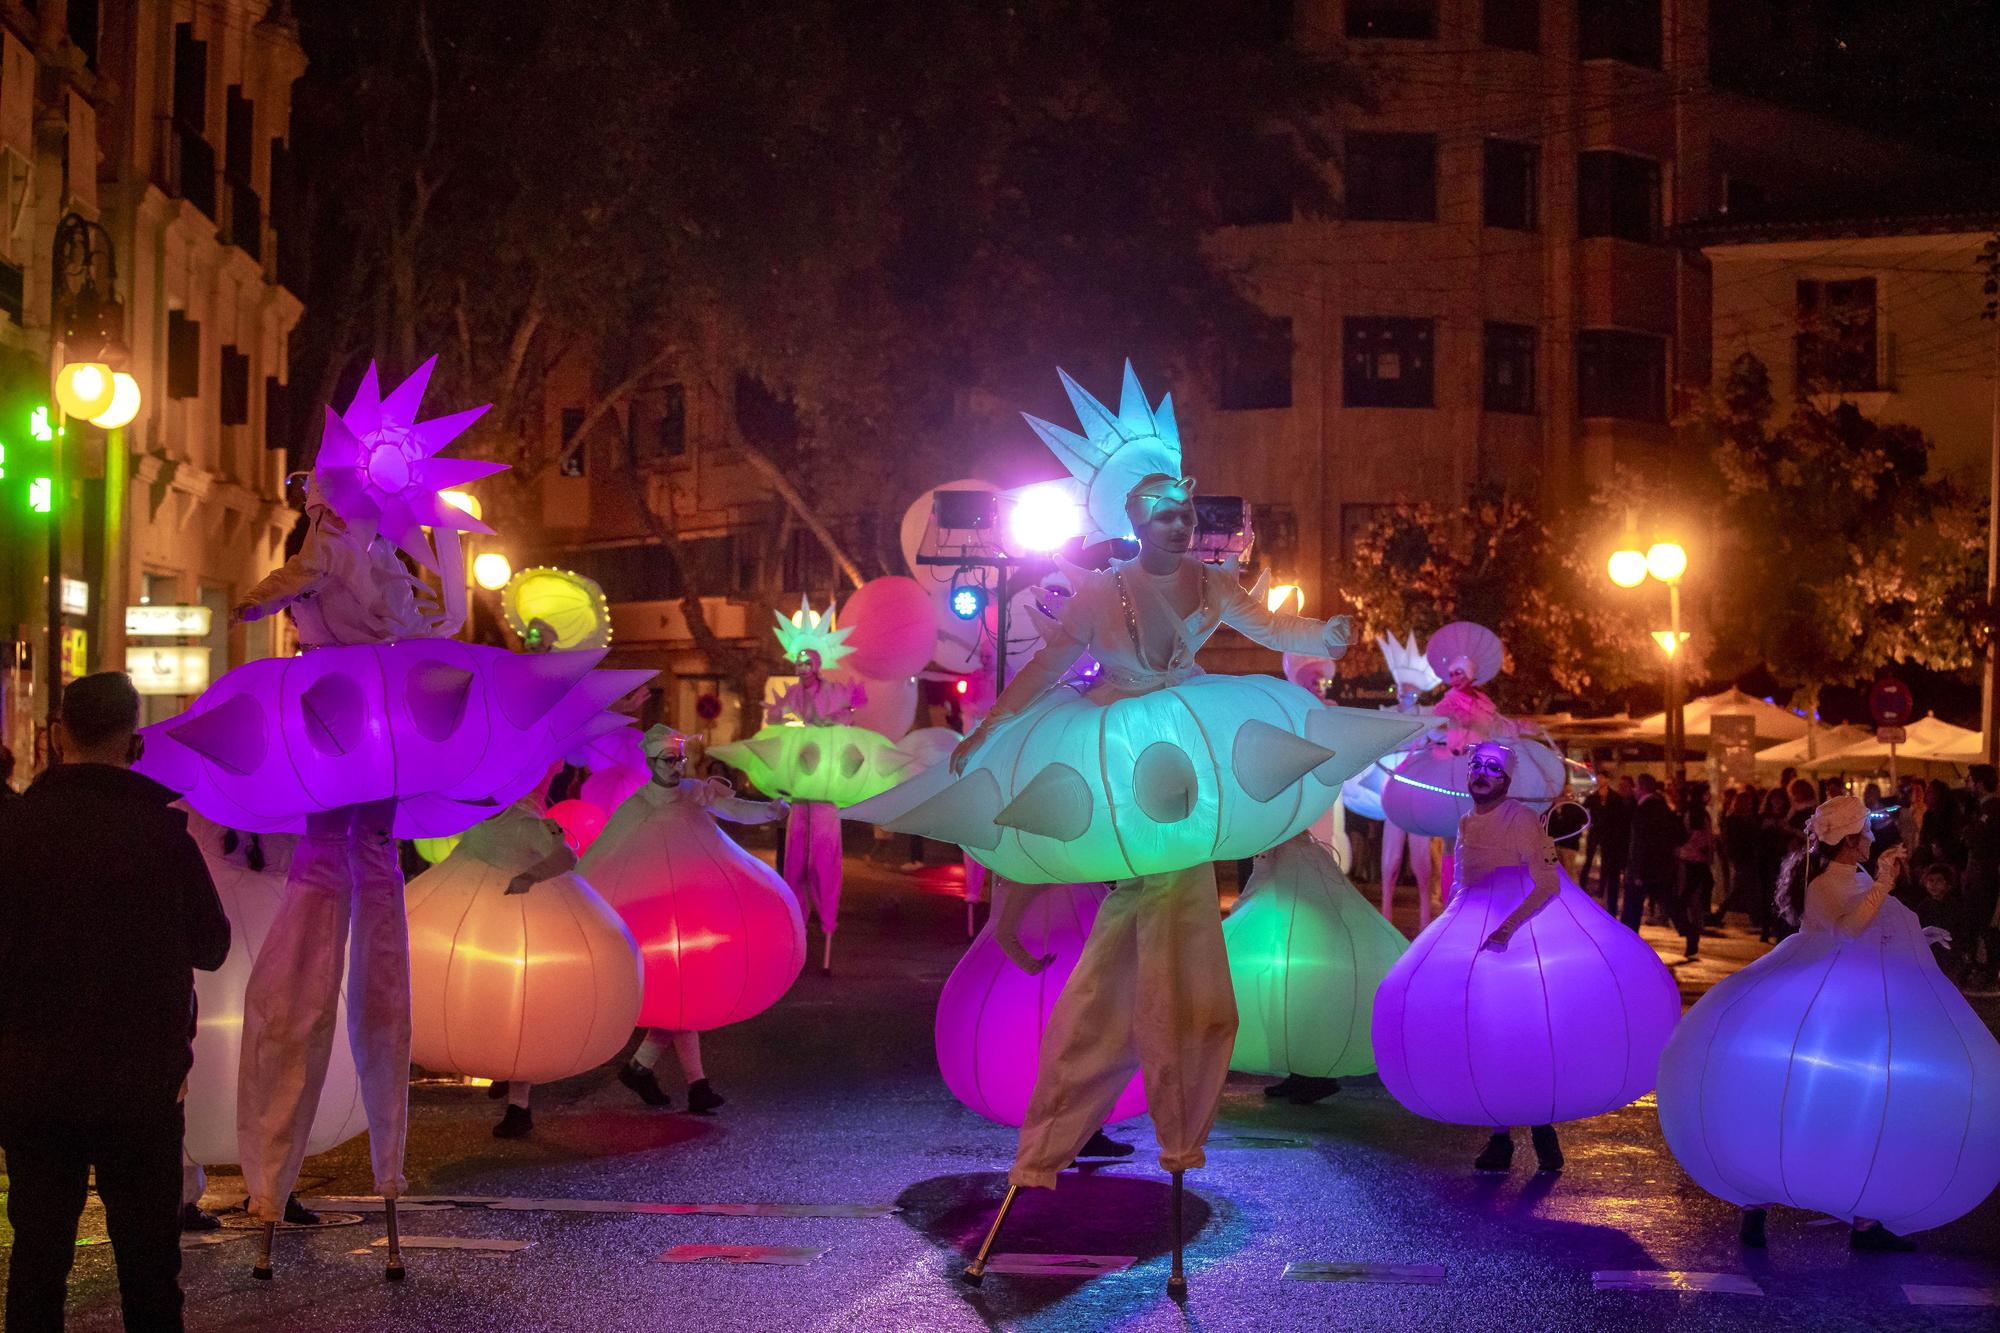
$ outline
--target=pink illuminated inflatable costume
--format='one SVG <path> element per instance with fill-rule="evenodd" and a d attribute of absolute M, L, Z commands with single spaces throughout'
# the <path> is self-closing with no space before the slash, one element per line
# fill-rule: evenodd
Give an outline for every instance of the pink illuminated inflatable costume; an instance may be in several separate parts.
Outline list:
<path fill-rule="evenodd" d="M 281 906 L 248 980 L 238 1092 L 239 1147 L 252 1214 L 267 1224 L 256 1276 L 269 1278 L 271 1233 L 297 1177 L 327 1069 L 344 969 L 347 975 L 348 1034 L 366 1106 L 375 1186 L 388 1204 L 388 1277 L 401 1279 L 394 1202 L 403 1192 L 411 1016 L 407 925 L 396 838 L 456 835 L 518 799 L 595 726 L 606 705 L 654 673 L 593 671 L 603 651 L 523 656 L 450 639 L 463 622 L 465 578 L 459 531 L 490 531 L 438 493 L 505 469 L 501 464 L 436 456 L 483 413 L 484 407 L 422 422 L 415 419 L 435 359 L 384 397 L 372 365 L 344 414 L 329 409 L 306 503 L 308 530 L 301 552 L 243 596 L 234 612 L 243 621 L 291 611 L 305 652 L 252 662 L 225 675 L 183 716 L 147 729 L 144 769 L 218 824 L 255 832 L 301 832 Z M 399 559 L 398 552 L 438 577 L 436 596 Z"/>

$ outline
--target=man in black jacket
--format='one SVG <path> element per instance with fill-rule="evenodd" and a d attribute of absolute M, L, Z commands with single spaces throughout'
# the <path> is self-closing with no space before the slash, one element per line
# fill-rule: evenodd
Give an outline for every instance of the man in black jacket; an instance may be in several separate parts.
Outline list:
<path fill-rule="evenodd" d="M 10 1180 L 8 1214 L 15 1236 L 6 1302 L 6 1327 L 16 1333 L 62 1329 L 67 1282 L 91 1169 L 105 1207 L 127 1329 L 180 1330 L 179 1235 L 183 1090 L 191 1067 L 194 1014 L 193 969 L 214 970 L 228 955 L 230 926 L 183 813 L 169 808 L 174 792 L 128 769 L 137 756 L 138 695 L 123 672 L 82 677 L 67 688 L 54 737 L 57 760 L 0 818 L 0 1136 Z M 103 1038 L 114 1031 L 120 1039 L 116 1068 L 104 1065 Z"/>
<path fill-rule="evenodd" d="M 1637 781 L 1637 802 L 1631 811 L 1629 856 L 1621 921 L 1637 933 L 1649 902 L 1663 907 L 1678 925 L 1682 916 L 1677 894 L 1679 870 L 1677 852 L 1687 835 L 1685 824 L 1663 797 L 1658 780 L 1650 774 L 1641 774 Z"/>

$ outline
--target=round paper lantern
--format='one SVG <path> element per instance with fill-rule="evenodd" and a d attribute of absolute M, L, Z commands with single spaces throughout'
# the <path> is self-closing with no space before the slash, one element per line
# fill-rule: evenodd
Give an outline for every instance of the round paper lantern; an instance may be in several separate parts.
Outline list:
<path fill-rule="evenodd" d="M 765 727 L 749 740 L 709 747 L 708 754 L 742 771 L 758 789 L 796 802 L 815 801 L 846 808 L 892 788 L 907 770 L 907 761 L 887 737 L 863 727 L 848 725 L 803 726 L 782 724 Z"/>
<path fill-rule="evenodd" d="M 577 875 L 566 874 L 536 883 L 523 894 L 505 893 L 514 872 L 480 858 L 465 846 L 412 881 L 407 888 L 411 966 L 413 1062 L 430 1069 L 501 1080 L 552 1082 L 587 1071 L 615 1056 L 631 1033 L 640 1009 L 641 981 L 636 944 L 620 917 Z"/>
<path fill-rule="evenodd" d="M 114 374 L 108 365 L 97 362 L 73 362 L 64 365 L 58 373 L 56 385 L 56 396 L 63 411 L 72 417 L 85 421 L 106 413 L 114 403 L 117 389 Z"/>
<path fill-rule="evenodd" d="M 282 903 L 293 840 L 280 834 L 261 840 L 266 861 L 262 871 L 252 871 L 235 858 L 222 856 L 214 841 L 221 833 L 211 825 L 200 829 L 191 821 L 231 928 L 230 952 L 219 970 L 194 974 L 198 1011 L 194 1055 L 185 1104 L 185 1153 L 190 1160 L 203 1166 L 238 1162 L 237 1113 L 238 1070 L 242 1042 L 244 995 L 253 966 Z M 367 1123 L 348 1037 L 343 985 L 320 1102 L 307 1135 L 307 1155 L 328 1151 L 365 1130 Z"/>
<path fill-rule="evenodd" d="M 976 752 L 962 777 L 954 781 L 947 765 L 933 768 L 853 813 L 857 819 L 958 844 L 998 874 L 1026 884 L 1114 881 L 1254 855 L 1305 830 L 1333 804 L 1340 784 L 1371 758 L 1405 741 L 1420 725 L 1397 714 L 1327 707 L 1301 689 L 1273 677 L 1198 676 L 1175 686 L 1101 705 L 1065 688 L 1047 692 Z"/>
<path fill-rule="evenodd" d="M 1459 753 L 1440 741 L 1423 744 L 1397 761 L 1383 759 L 1390 769 L 1385 775 L 1380 803 L 1385 819 L 1421 837 L 1455 838 L 1459 820 L 1473 808 L 1466 784 L 1469 748 Z M 1561 756 L 1541 742 L 1520 738 L 1500 738 L 1515 754 L 1515 768 L 1510 795 L 1543 814 L 1563 790 L 1567 773 Z"/>
<path fill-rule="evenodd" d="M 601 834 L 609 817 L 604 809 L 585 800 L 573 798 L 556 803 L 548 808 L 547 816 L 562 827 L 564 841 L 578 857 L 585 853 Z"/>
<path fill-rule="evenodd" d="M 851 596 L 841 611 L 841 623 L 849 629 L 847 642 L 852 652 L 845 664 L 864 677 L 876 680 L 904 679 L 920 671 L 930 662 L 937 635 L 932 597 L 913 577 L 887 576 L 868 581 Z"/>
<path fill-rule="evenodd" d="M 674 788 L 651 783 L 625 801 L 578 869 L 625 920 L 638 943 L 645 979 L 639 1023 L 675 1031 L 702 1031 L 749 1019 L 777 1001 L 798 977 L 805 960 L 805 930 L 798 903 L 777 872 L 726 836 L 716 824 L 710 806 L 727 811 L 733 800 L 725 783 L 684 780 Z"/>
<path fill-rule="evenodd" d="M 1222 925 L 1240 1022 L 1230 1068 L 1251 1073 L 1332 1078 L 1368 1074 L 1376 1068 L 1369 1032 L 1376 988 L 1409 946 L 1399 931 L 1357 892 L 1325 845 L 1311 838 L 1296 838 L 1260 856 L 1246 890 Z"/>
<path fill-rule="evenodd" d="M 1619 923 L 1560 871 L 1558 896 L 1519 929 L 1504 952 L 1482 951 L 1481 944 L 1531 890 L 1526 869 L 1505 866 L 1453 895 L 1446 907 L 1387 974 L 1375 997 L 1371 1036 L 1383 1084 L 1405 1107 L 1425 1117 L 1451 1123 L 1492 1127 L 1545 1124 L 1592 1116 L 1624 1106 L 1652 1089 L 1662 1050 L 1681 1014 L 1677 984 L 1650 945 Z"/>
<path fill-rule="evenodd" d="M 1031 977 L 1008 959 L 999 946 L 990 918 L 950 975 L 940 996 L 934 1028 L 937 1059 L 946 1085 L 965 1107 L 998 1124 L 1020 1126 L 1036 1081 L 1041 1041 L 1056 1002 L 1077 963 L 1107 889 L 1103 884 L 1052 886 L 1037 893 L 1024 912 L 1019 929 L 1020 942 L 1033 957 L 1054 957 L 1046 969 Z M 1146 1106 L 1142 1080 L 1136 1072 L 1108 1117 L 1114 1122 L 1144 1113 Z"/>
<path fill-rule="evenodd" d="M 91 424 L 107 430 L 120 428 L 130 424 L 138 415 L 143 399 L 138 382 L 131 374 L 120 371 L 113 374 L 114 390 L 111 403 L 101 412 L 90 418 Z"/>
<path fill-rule="evenodd" d="M 186 796 L 190 805 L 221 825 L 260 832 L 303 832 L 308 813 L 387 799 L 395 799 L 397 837 L 437 837 L 462 832 L 529 791 L 583 738 L 609 704 L 656 674 L 646 670 L 594 670 L 604 649 L 526 655 L 442 638 L 321 648 L 298 656 L 257 660 L 229 671 L 184 714 L 144 729 L 145 751 L 136 769 Z"/>
<path fill-rule="evenodd" d="M 1901 1234 L 1943 1225 L 1971 1211 L 2000 1184 L 2000 1043 L 1939 969 L 1914 914 L 1891 898 L 1856 940 L 1824 931 L 1802 931 L 1711 989 L 1694 1005 L 1667 1046 L 1659 1066 L 1658 1110 L 1666 1141 L 1683 1168 L 1707 1191 L 1737 1205 L 1787 1204 L 1848 1220 L 1866 1216 Z"/>

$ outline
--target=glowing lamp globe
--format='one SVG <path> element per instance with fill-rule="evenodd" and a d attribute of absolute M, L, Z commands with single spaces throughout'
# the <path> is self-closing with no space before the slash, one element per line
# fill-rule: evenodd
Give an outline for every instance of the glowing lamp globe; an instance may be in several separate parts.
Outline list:
<path fill-rule="evenodd" d="M 1683 575 L 1687 566 L 1686 552 L 1680 545 L 1672 543 L 1659 543 L 1651 546 L 1645 554 L 1646 568 L 1651 577 L 1662 582 L 1673 582 Z"/>
<path fill-rule="evenodd" d="M 1020 1126 L 1037 1077 L 1040 1042 L 1057 1000 L 1075 967 L 1107 889 L 1102 884 L 1053 886 L 1038 893 L 1028 905 L 1019 930 L 1020 941 L 1032 956 L 1055 958 L 1043 972 L 1030 977 L 1003 954 L 989 921 L 948 977 L 939 999 L 934 1031 L 938 1065 L 948 1088 L 968 1109 L 1000 1125 Z M 1115 1122 L 1146 1111 L 1142 1080 L 1136 1073 L 1115 1104 L 1109 1118 Z"/>
<path fill-rule="evenodd" d="M 489 591 L 497 591 L 505 587 L 513 575 L 511 561 L 501 552 L 485 552 L 476 556 L 473 562 L 473 576 L 479 586 Z"/>
<path fill-rule="evenodd" d="M 104 413 L 112 406 L 116 391 L 114 376 L 109 366 L 99 362 L 73 362 L 63 366 L 56 380 L 56 397 L 64 412 L 77 419 L 88 420 Z"/>
<path fill-rule="evenodd" d="M 889 576 L 873 579 L 856 591 L 841 610 L 841 622 L 848 630 L 846 642 L 851 652 L 843 665 L 866 679 L 883 681 L 906 678 L 922 670 L 932 660 L 938 632 L 933 602 L 923 585 L 913 578 Z"/>
<path fill-rule="evenodd" d="M 781 998 L 798 976 L 805 960 L 805 930 L 796 899 L 774 870 L 720 831 L 706 807 L 727 785 L 684 782 L 671 790 L 652 783 L 626 800 L 579 867 L 579 871 L 623 917 L 638 945 L 645 982 L 638 1023 L 678 1031 L 703 1031 L 753 1018 Z"/>
<path fill-rule="evenodd" d="M 1804 931 L 1709 990 L 1688 1013 L 1659 1061 L 1658 1112 L 1666 1143 L 1687 1173 L 1708 1192 L 1737 1205 L 1781 1203 L 1841 1218 L 1873 1217 L 1898 1234 L 1944 1225 L 1972 1211 L 2000 1184 L 2000 1044 L 1937 964 L 1915 915 L 1892 898 L 1855 941 Z"/>
<path fill-rule="evenodd" d="M 589 801 L 574 798 L 556 803 L 548 808 L 547 817 L 561 826 L 565 843 L 579 857 L 591 847 L 604 830 L 609 816 L 605 809 Z"/>
<path fill-rule="evenodd" d="M 1648 563 L 1646 554 L 1635 550 L 1621 550 L 1613 553 L 1608 562 L 1609 577 L 1618 587 L 1633 588 L 1644 582 L 1648 573 Z"/>
<path fill-rule="evenodd" d="M 1383 1084 L 1399 1102 L 1418 1115 L 1449 1123 L 1493 1127 L 1546 1124 L 1594 1116 L 1626 1105 L 1653 1089 L 1661 1054 L 1681 1014 L 1678 986 L 1651 946 L 1613 918 L 1561 871 L 1558 897 L 1518 929 L 1506 951 L 1482 951 L 1483 942 L 1531 888 L 1524 867 L 1507 866 L 1454 893 L 1445 909 L 1392 967 L 1376 992 L 1370 1033 Z"/>
<path fill-rule="evenodd" d="M 1299 837 L 1258 857 L 1246 891 L 1222 925 L 1240 1022 L 1230 1068 L 1248 1073 L 1333 1078 L 1369 1074 L 1377 1068 L 1370 1033 L 1376 989 L 1409 947 L 1399 930 L 1357 892 L 1324 844 Z"/>
<path fill-rule="evenodd" d="M 636 945 L 622 920 L 580 877 L 570 873 L 536 883 L 523 894 L 506 894 L 511 872 L 462 849 L 410 882 L 407 890 L 412 994 L 412 1061 L 428 1069 L 503 1080 L 550 1082 L 585 1072 L 612 1058 L 628 1037 L 639 1013 L 642 982 Z"/>
<path fill-rule="evenodd" d="M 262 840 L 266 861 L 262 871 L 252 871 L 235 859 L 222 857 L 215 842 L 222 830 L 191 821 L 231 928 L 230 951 L 221 969 L 194 974 L 198 1016 L 185 1104 L 185 1151 L 190 1160 L 205 1166 L 238 1161 L 237 1091 L 247 982 L 283 900 L 292 839 L 271 836 Z M 321 1096 L 305 1141 L 307 1155 L 325 1152 L 366 1130 L 367 1123 L 348 1039 L 344 987 L 334 1020 L 334 1034 Z"/>
<path fill-rule="evenodd" d="M 1058 483 L 1027 487 L 1015 500 L 1009 524 L 1011 543 L 1016 549 L 1033 553 L 1045 553 L 1057 550 L 1081 533 L 1084 521 L 1082 511 L 1068 486 Z"/>
<path fill-rule="evenodd" d="M 114 390 L 111 402 L 103 411 L 89 419 L 92 424 L 106 430 L 122 428 L 136 418 L 142 404 L 142 396 L 137 380 L 126 372 L 115 372 L 113 376 Z"/>

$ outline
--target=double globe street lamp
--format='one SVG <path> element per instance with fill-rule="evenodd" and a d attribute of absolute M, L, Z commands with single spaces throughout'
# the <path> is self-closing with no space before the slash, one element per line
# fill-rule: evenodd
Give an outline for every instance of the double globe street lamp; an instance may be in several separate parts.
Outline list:
<path fill-rule="evenodd" d="M 1615 551 L 1608 560 L 1608 575 L 1619 588 L 1637 588 L 1649 579 L 1665 584 L 1669 592 L 1670 629 L 1652 635 L 1666 656 L 1665 733 L 1666 768 L 1669 776 L 1676 784 L 1682 779 L 1685 738 L 1679 651 L 1688 636 L 1681 631 L 1679 586 L 1688 564 L 1685 549 L 1675 542 L 1660 542 L 1643 551 L 1628 548 Z"/>

